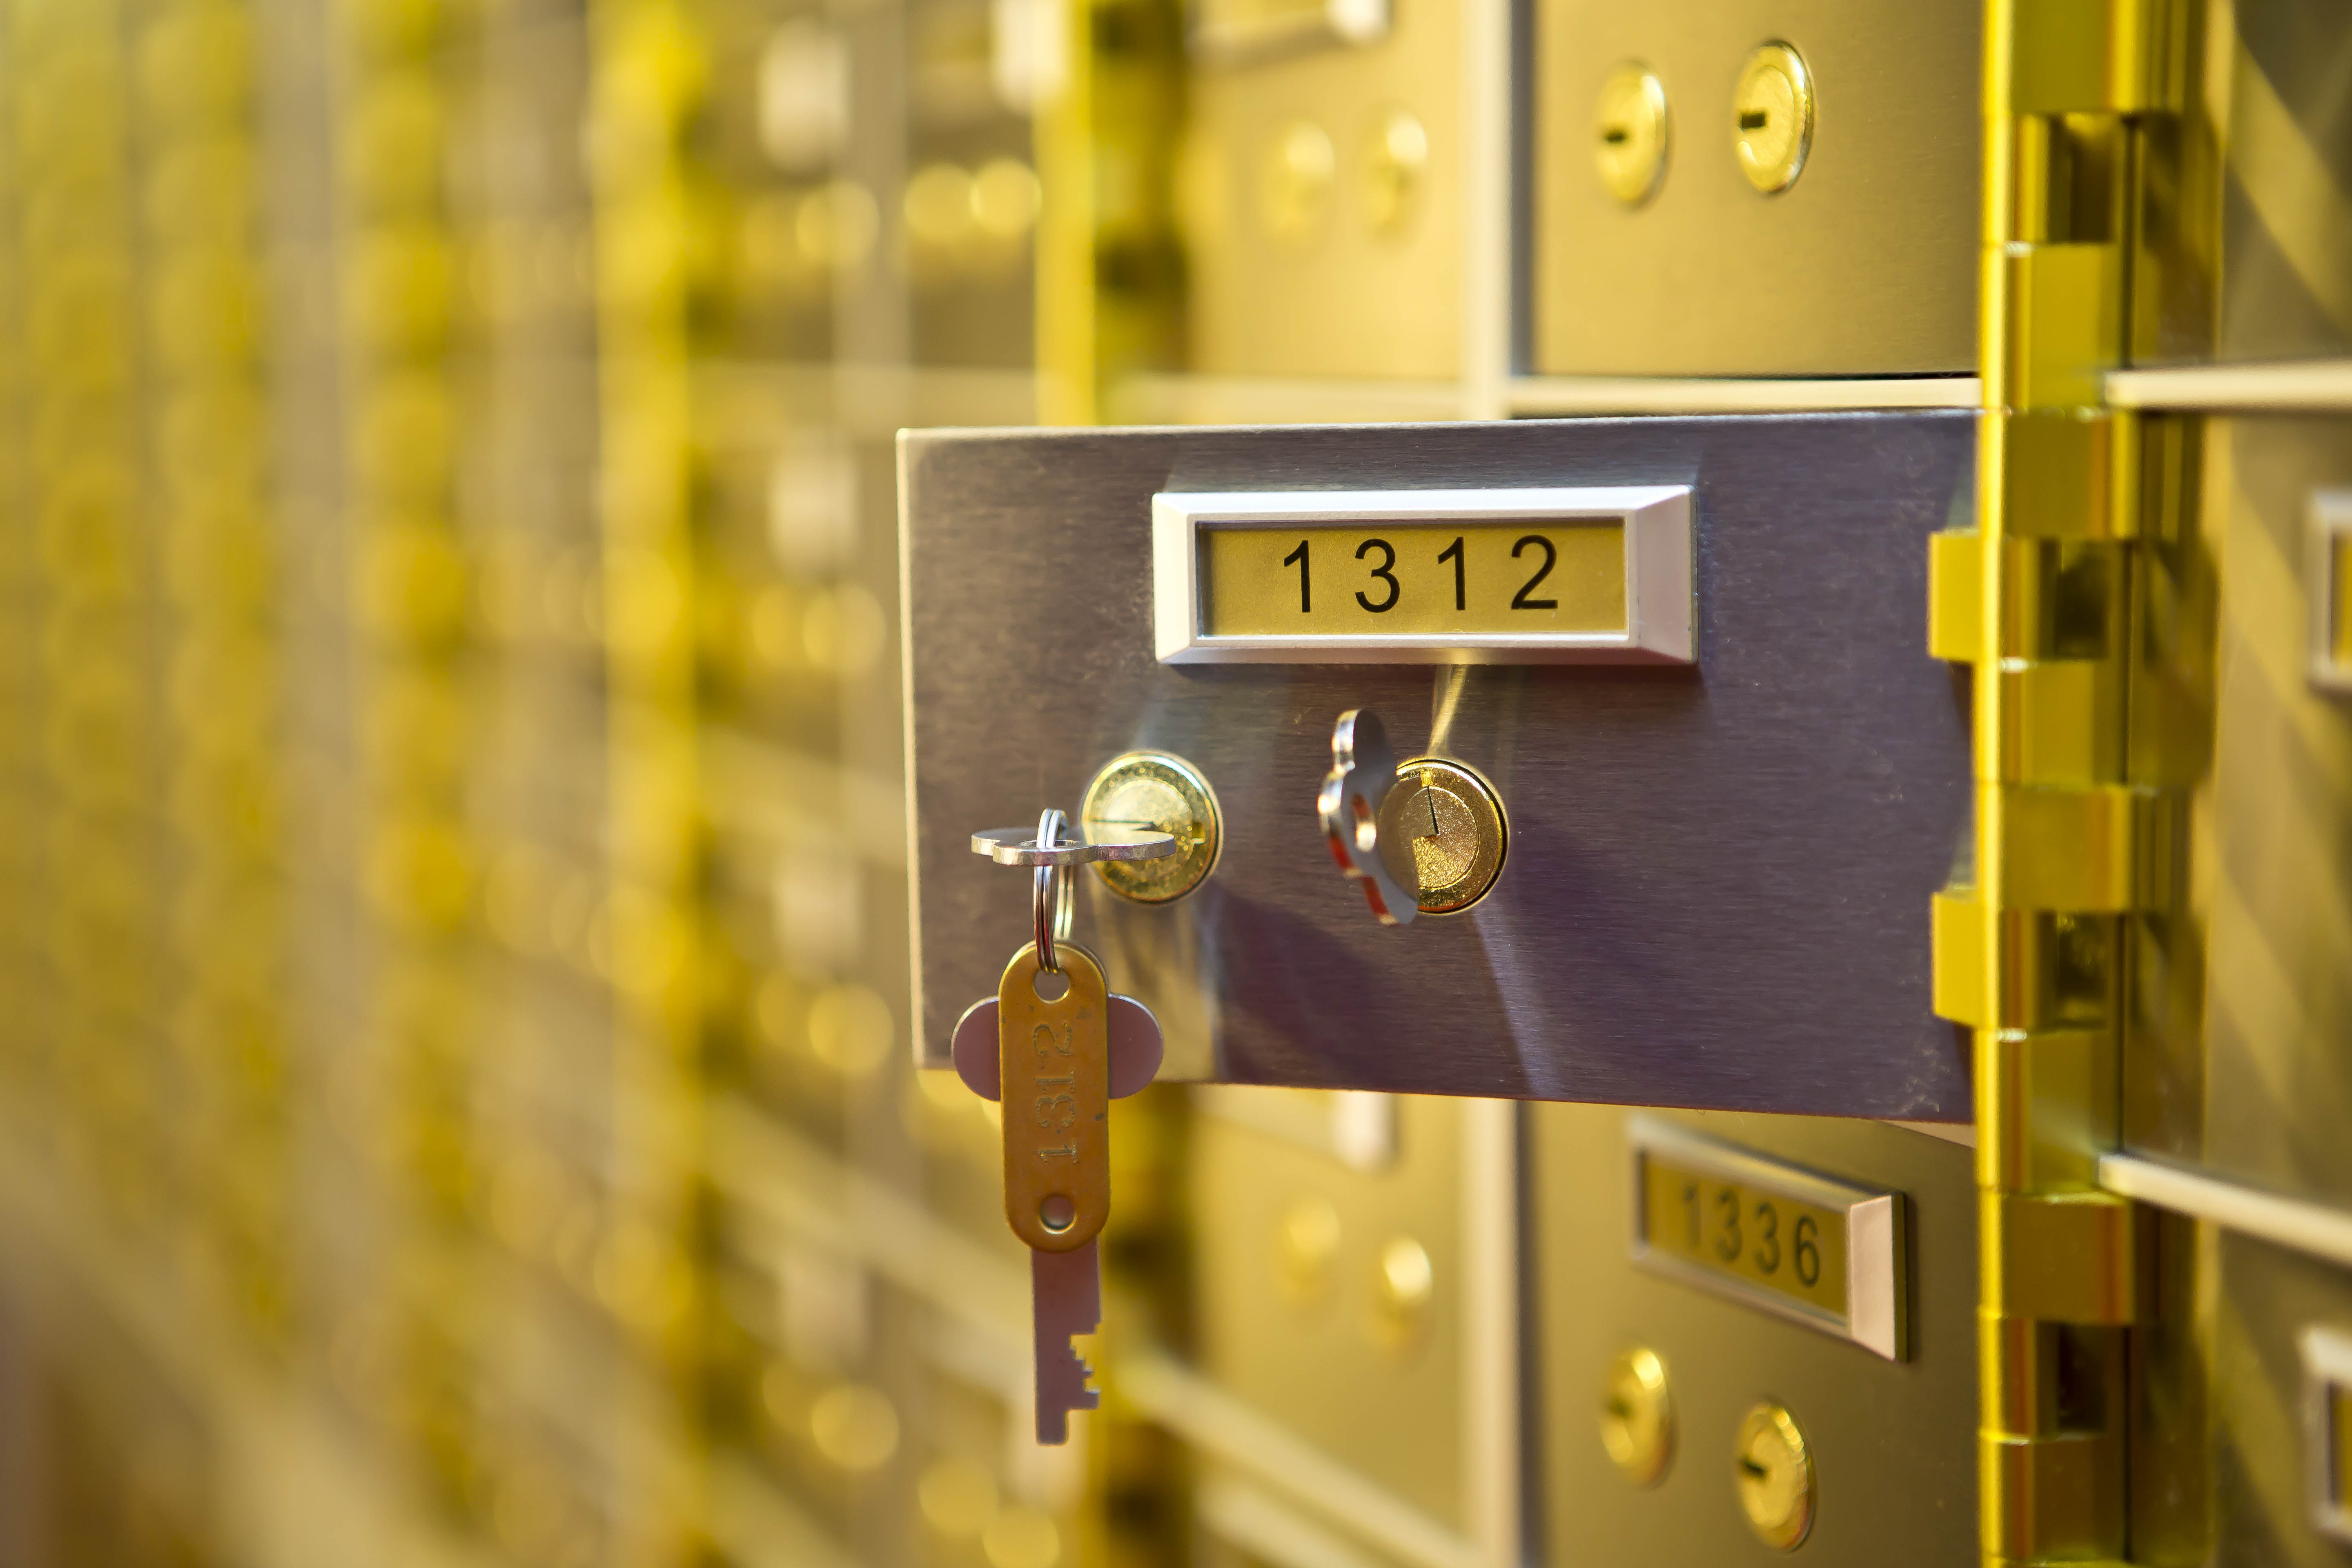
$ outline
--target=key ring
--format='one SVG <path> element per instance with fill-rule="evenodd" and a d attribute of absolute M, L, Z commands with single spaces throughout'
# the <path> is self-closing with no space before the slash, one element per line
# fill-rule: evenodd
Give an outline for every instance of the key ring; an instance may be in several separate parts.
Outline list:
<path fill-rule="evenodd" d="M 1071 838 L 1064 812 L 1049 807 L 1041 816 L 1033 836 L 1018 828 L 986 829 L 972 835 L 971 848 L 1002 864 L 1034 867 L 1033 921 L 1035 951 L 1043 972 L 1060 973 L 1055 943 L 1070 938 L 1074 921 L 1076 867 L 1088 861 L 1151 859 L 1172 855 L 1180 848 L 1172 834 L 1156 829 L 1097 830 L 1083 839 Z"/>
<path fill-rule="evenodd" d="M 1033 921 L 1035 947 L 1041 971 L 1060 973 L 1055 943 L 1069 939 L 1074 928 L 1075 900 L 1075 867 L 1069 863 L 1038 865 L 1034 870 L 1033 885 Z M 1035 838 L 1036 844 L 1049 849 L 1064 842 L 1067 819 L 1060 809 L 1048 807 L 1040 816 Z"/>

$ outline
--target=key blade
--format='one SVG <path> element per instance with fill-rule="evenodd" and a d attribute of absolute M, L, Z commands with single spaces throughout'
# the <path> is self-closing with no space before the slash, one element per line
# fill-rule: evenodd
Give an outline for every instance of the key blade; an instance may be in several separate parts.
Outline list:
<path fill-rule="evenodd" d="M 1101 1310 L 1098 1242 L 1091 1239 L 1080 1247 L 1062 1253 L 1031 1252 L 1035 1374 L 1036 1440 L 1041 1446 L 1061 1446 L 1067 1442 L 1069 1412 L 1098 1408 L 1099 1394 L 1087 1385 L 1092 1371 L 1071 1342 L 1075 1336 L 1093 1333 L 1099 1328 Z"/>

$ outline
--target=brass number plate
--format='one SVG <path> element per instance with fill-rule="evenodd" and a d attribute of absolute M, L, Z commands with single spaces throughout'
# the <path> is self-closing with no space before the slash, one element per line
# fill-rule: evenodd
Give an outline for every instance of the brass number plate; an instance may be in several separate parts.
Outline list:
<path fill-rule="evenodd" d="M 2316 1529 L 2340 1541 L 2352 1542 L 2352 1338 L 2334 1329 L 2315 1325 L 2305 1328 L 2298 1339 L 2304 1368 L 2304 1435 L 2306 1488 L 2312 1521 Z"/>
<path fill-rule="evenodd" d="M 1633 1164 L 1633 1255 L 1644 1266 L 1846 1338 L 1890 1359 L 1904 1359 L 1905 1205 L 1900 1195 L 1848 1185 L 1752 1152 L 1720 1144 L 1670 1123 L 1638 1118 L 1628 1125 Z"/>
<path fill-rule="evenodd" d="M 1843 1213 L 1677 1163 L 1666 1155 L 1651 1152 L 1643 1157 L 1648 1246 L 1699 1268 L 1722 1274 L 1829 1314 L 1843 1317 L 1847 1286 Z"/>
<path fill-rule="evenodd" d="M 1201 535 L 1202 632 L 1208 637 L 1433 635 L 1501 635 L 1553 631 L 1622 635 L 1626 619 L 1623 525 L 1607 521 L 1391 527 L 1206 530 Z"/>
<path fill-rule="evenodd" d="M 1153 499 L 1154 649 L 1162 662 L 1694 662 L 1696 655 L 1692 502 L 1687 486 L 1586 489 L 1160 495 Z"/>
<path fill-rule="evenodd" d="M 1108 986 L 1097 960 L 1074 942 L 1056 942 L 1068 989 L 1058 1000 L 1045 1000 L 1035 989 L 1040 968 L 1035 946 L 1024 943 L 1007 964 L 999 986 L 1000 1074 L 1006 1215 L 1013 1231 L 1032 1249 L 1052 1252 L 1072 1251 L 1095 1237 L 1107 1219 L 1109 1202 L 1108 1143 Z"/>

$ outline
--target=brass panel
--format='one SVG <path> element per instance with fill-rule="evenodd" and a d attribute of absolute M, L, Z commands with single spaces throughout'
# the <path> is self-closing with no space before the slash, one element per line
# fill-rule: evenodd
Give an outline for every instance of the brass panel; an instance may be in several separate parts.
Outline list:
<path fill-rule="evenodd" d="M 1213 872 L 1223 847 L 1222 816 L 1213 786 L 1189 762 L 1171 754 L 1139 751 L 1114 758 L 1099 771 L 1086 791 L 1079 812 L 1084 829 L 1140 827 L 1170 833 L 1180 844 L 1176 855 L 1141 861 L 1095 861 L 1092 868 L 1105 885 L 1120 897 L 1149 905 L 1171 902 L 1193 891 Z"/>
<path fill-rule="evenodd" d="M 1976 1480 L 1975 1204 L 1970 1152 L 1964 1146 L 1881 1123 L 1760 1115 L 1675 1112 L 1667 1119 L 1716 1139 L 1843 1181 L 1906 1194 L 1913 1259 L 1910 1360 L 1895 1363 L 1739 1301 L 1635 1268 L 1628 1256 L 1627 1218 L 1633 1200 L 1622 1110 L 1545 1103 L 1530 1107 L 1530 1273 L 1543 1561 L 1583 1566 L 1757 1562 L 1758 1540 L 1741 1493 L 1733 1445 L 1750 1409 L 1766 1401 L 1785 1408 L 1800 1429 L 1819 1499 L 1801 1548 L 1806 1563 L 1974 1563 Z M 1645 1489 L 1630 1483 L 1604 1444 L 1602 1387 L 1612 1359 L 1634 1345 L 1655 1352 L 1672 1385 L 1675 1452 L 1662 1479 Z M 1793 1530 L 1792 1512 L 1772 1517 Z"/>
<path fill-rule="evenodd" d="M 1229 68 L 1196 64 L 1190 85 L 1190 119 L 1180 164 L 1178 205 L 1188 263 L 1188 370 L 1218 374 L 1337 377 L 1454 377 L 1461 370 L 1463 150 L 1461 21 L 1457 0 L 1396 0 L 1391 32 L 1369 47 L 1330 46 Z"/>
<path fill-rule="evenodd" d="M 1396 1159 L 1371 1169 L 1351 1169 L 1328 1153 L 1221 1115 L 1197 1116 L 1190 1193 L 1202 1245 L 1196 1255 L 1197 1362 L 1203 1372 L 1279 1424 L 1424 1512 L 1458 1528 L 1465 1526 L 1463 1325 L 1459 1108 L 1448 1100 L 1399 1097 Z M 1284 1101 L 1328 1099 L 1319 1091 L 1224 1088 L 1214 1092 Z"/>
<path fill-rule="evenodd" d="M 2243 417 L 2185 422 L 2198 479 L 2196 520 L 2155 579 L 2162 595 L 2153 612 L 2175 652 L 2143 704 L 2162 700 L 2169 752 L 2141 765 L 2179 767 L 2194 781 L 2179 906 L 2139 923 L 2136 958 L 2141 974 L 2125 1069 L 2126 1143 L 2137 1151 L 2201 1163 L 2261 1185 L 2337 1202 L 2352 1201 L 2352 1152 L 2341 1132 L 2352 1112 L 2352 1068 L 2339 1046 L 2352 1027 L 2352 907 L 2344 869 L 2352 848 L 2352 706 L 2309 680 L 2310 616 L 2329 585 L 2315 574 L 2308 534 L 2313 491 L 2352 482 L 2352 418 Z"/>
<path fill-rule="evenodd" d="M 2142 363 L 2334 357 L 2352 352 L 2352 104 L 2340 85 L 2352 63 L 2352 35 L 2334 0 L 2245 0 L 2239 4 L 2186 5 L 2180 70 L 2184 112 L 2147 118 L 2136 125 L 2134 154 L 2145 174 L 2135 195 L 2134 359 Z"/>
<path fill-rule="evenodd" d="M 1546 0 L 1537 5 L 1532 362 L 1547 374 L 1742 375 L 1967 372 L 1976 365 L 1979 7 L 1961 0 L 1903 5 L 1884 0 L 1739 0 L 1727 4 L 1619 6 Z M 1812 137 L 1800 174 L 1774 195 L 1754 188 L 1738 158 L 1735 89 L 1751 50 L 1778 40 L 1801 53 L 1814 92 Z M 1629 60 L 1643 63 L 1664 83 L 1669 124 L 1666 168 L 1653 197 L 1634 207 L 1613 195 L 1597 166 L 1596 108 L 1612 72 Z"/>
<path fill-rule="evenodd" d="M 2201 1568 L 2340 1568 L 2346 1548 L 2321 1532 L 2315 1521 L 2304 1405 L 2305 1371 L 2297 1342 L 2306 1329 L 2352 1331 L 2352 1276 L 2329 1264 L 2207 1225 L 2168 1218 L 2160 1236 L 2162 1308 L 2142 1333 L 2133 1413 L 2131 1498 L 2133 1561 L 2154 1568 L 2196 1563 Z"/>
<path fill-rule="evenodd" d="M 1432 756 L 1410 759 L 1397 766 L 1398 784 L 1382 799 L 1378 832 L 1410 842 L 1417 879 L 1416 905 L 1422 914 L 1457 914 L 1470 910 L 1491 890 L 1508 857 L 1508 821 L 1505 806 L 1490 782 L 1472 768 L 1449 759 Z"/>

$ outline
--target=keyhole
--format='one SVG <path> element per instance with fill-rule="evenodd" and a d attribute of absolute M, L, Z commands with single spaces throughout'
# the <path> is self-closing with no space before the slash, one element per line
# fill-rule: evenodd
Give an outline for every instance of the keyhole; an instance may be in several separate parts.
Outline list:
<path fill-rule="evenodd" d="M 1769 112 L 1761 110 L 1751 110 L 1741 113 L 1738 123 L 1742 131 L 1757 131 L 1764 129 L 1769 123 Z"/>
<path fill-rule="evenodd" d="M 1603 132 L 1601 139 L 1608 145 L 1618 146 L 1627 142 L 1630 134 L 1626 129 L 1620 125 L 1612 125 Z"/>

